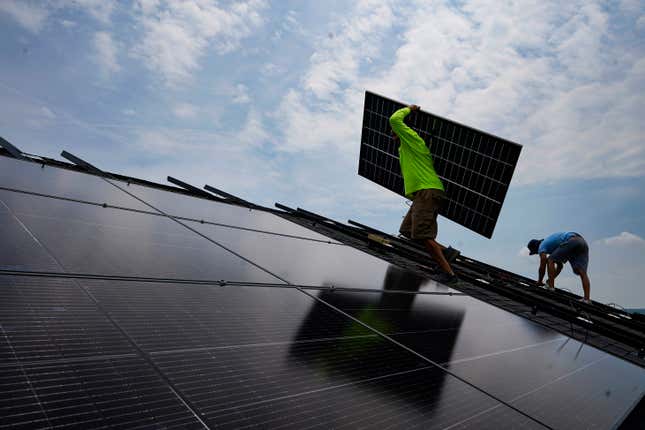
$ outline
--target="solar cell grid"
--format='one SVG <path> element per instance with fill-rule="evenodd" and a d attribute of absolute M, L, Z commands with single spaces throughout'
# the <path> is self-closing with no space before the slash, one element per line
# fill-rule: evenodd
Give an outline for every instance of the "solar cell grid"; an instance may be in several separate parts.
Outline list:
<path fill-rule="evenodd" d="M 431 149 L 436 171 L 443 181 L 449 203 L 439 212 L 444 216 L 486 237 L 491 237 L 521 150 L 519 145 L 426 112 L 419 111 L 408 116 L 407 122 L 424 140 Z M 398 148 L 391 136 L 389 116 L 405 105 L 370 92 L 366 91 L 358 174 L 392 191 L 404 196 L 402 179 L 398 158 Z"/>
<path fill-rule="evenodd" d="M 133 428 L 141 426 L 164 428 L 203 428 L 193 414 L 179 401 L 162 381 L 141 358 L 128 358 L 87 362 L 21 365 L 14 367 L 0 368 L 0 391 L 4 394 L 0 403 L 3 412 L 0 425 L 7 425 L 12 428 L 62 428 L 66 427 L 89 428 L 122 427 Z"/>
<path fill-rule="evenodd" d="M 0 333 L 4 341 L 0 347 L 0 365 L 18 360 L 26 362 L 94 357 L 105 354 L 114 355 L 133 353 L 133 349 L 127 341 L 98 310 L 96 306 L 73 281 L 56 279 L 17 278 L 4 276 L 0 278 Z"/>
<path fill-rule="evenodd" d="M 390 424 L 398 427 L 403 423 L 411 427 L 442 428 L 486 411 L 499 403 L 463 383 L 379 338 L 325 341 L 301 344 L 267 346 L 255 348 L 230 349 L 202 352 L 155 355 L 155 361 L 197 409 L 208 423 L 220 428 L 238 428 L 253 425 L 269 428 L 309 428 L 318 425 L 337 428 L 381 428 Z M 514 419 L 525 420 L 515 412 L 503 406 L 508 424 Z"/>
<path fill-rule="evenodd" d="M 294 289 L 258 287 L 212 287 L 146 284 L 130 282 L 117 284 L 100 281 L 83 281 L 94 296 L 128 335 L 145 351 L 152 353 L 171 352 L 175 350 L 203 350 L 211 348 L 223 348 L 268 343 L 288 343 L 293 341 L 303 318 L 308 314 L 312 299 Z M 348 319 L 326 308 L 318 317 L 318 323 L 301 334 L 301 341 L 339 336 L 342 329 L 347 326 Z M 371 334 L 364 330 L 359 334 Z"/>

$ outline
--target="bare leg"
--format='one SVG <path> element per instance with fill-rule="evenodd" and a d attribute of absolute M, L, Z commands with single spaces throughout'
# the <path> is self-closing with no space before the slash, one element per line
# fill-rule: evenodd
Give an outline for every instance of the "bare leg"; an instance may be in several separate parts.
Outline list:
<path fill-rule="evenodd" d="M 579 270 L 578 269 L 578 273 L 581 278 L 583 290 L 584 292 L 584 297 L 586 300 L 590 300 L 590 281 L 586 272 L 587 271 Z"/>
<path fill-rule="evenodd" d="M 450 274 L 454 274 L 449 264 L 445 258 L 442 251 L 442 247 L 433 239 L 427 239 L 425 242 L 426 246 L 434 260 L 438 263 L 443 271 Z"/>
<path fill-rule="evenodd" d="M 555 263 L 556 267 L 554 279 L 559 275 L 563 268 L 563 263 L 557 262 Z"/>
<path fill-rule="evenodd" d="M 553 260 L 549 258 L 547 261 L 547 269 L 548 275 L 547 284 L 549 288 L 555 288 L 554 281 L 555 281 L 556 271 L 555 264 Z"/>

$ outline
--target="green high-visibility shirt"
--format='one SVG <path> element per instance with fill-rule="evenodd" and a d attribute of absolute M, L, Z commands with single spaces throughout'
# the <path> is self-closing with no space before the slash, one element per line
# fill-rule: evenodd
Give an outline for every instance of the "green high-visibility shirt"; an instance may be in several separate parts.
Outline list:
<path fill-rule="evenodd" d="M 399 154 L 400 165 L 404 181 L 405 194 L 407 198 L 413 199 L 412 194 L 419 190 L 426 189 L 435 189 L 444 190 L 443 185 L 434 168 L 433 160 L 429 149 L 423 139 L 413 130 L 404 123 L 404 118 L 410 113 L 410 109 L 406 107 L 398 110 L 390 117 L 390 124 L 393 130 L 400 139 Z"/>

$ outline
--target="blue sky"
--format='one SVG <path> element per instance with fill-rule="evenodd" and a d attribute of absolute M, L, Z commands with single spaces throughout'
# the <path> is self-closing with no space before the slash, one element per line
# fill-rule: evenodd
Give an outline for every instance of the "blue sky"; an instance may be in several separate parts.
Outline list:
<path fill-rule="evenodd" d="M 534 277 L 538 262 L 522 248 L 531 237 L 543 237 L 554 231 L 575 230 L 586 236 L 591 248 L 590 269 L 592 298 L 629 307 L 645 307 L 645 97 L 645 1 L 500 2 L 491 0 L 463 1 L 278 1 L 148 0 L 144 1 L 70 0 L 29 1 L 1 0 L 0 5 L 0 134 L 26 152 L 56 157 L 63 148 L 109 170 L 161 182 L 168 174 L 198 185 L 206 183 L 269 206 L 275 201 L 316 211 L 339 220 L 353 219 L 395 233 L 407 207 L 402 199 L 356 175 L 364 89 L 371 90 L 520 143 L 525 146 L 493 239 L 484 239 L 445 219 L 440 221 L 439 241 L 459 247 L 465 254 Z M 581 294 L 580 282 L 567 267 L 556 284 Z"/>

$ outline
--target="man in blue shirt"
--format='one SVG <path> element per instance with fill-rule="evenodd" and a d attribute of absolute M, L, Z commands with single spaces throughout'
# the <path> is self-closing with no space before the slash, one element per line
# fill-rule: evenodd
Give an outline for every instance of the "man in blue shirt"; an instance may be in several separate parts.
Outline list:
<path fill-rule="evenodd" d="M 550 290 L 555 289 L 555 279 L 559 274 L 567 260 L 571 265 L 574 273 L 580 276 L 585 297 L 581 300 L 587 303 L 591 303 L 590 298 L 590 281 L 587 274 L 587 270 L 589 258 L 589 251 L 587 243 L 580 234 L 573 232 L 559 232 L 551 235 L 544 239 L 532 239 L 527 245 L 530 255 L 539 254 L 540 258 L 539 274 L 538 285 L 544 285 L 543 280 L 545 273 L 545 268 L 548 272 L 547 285 Z"/>

